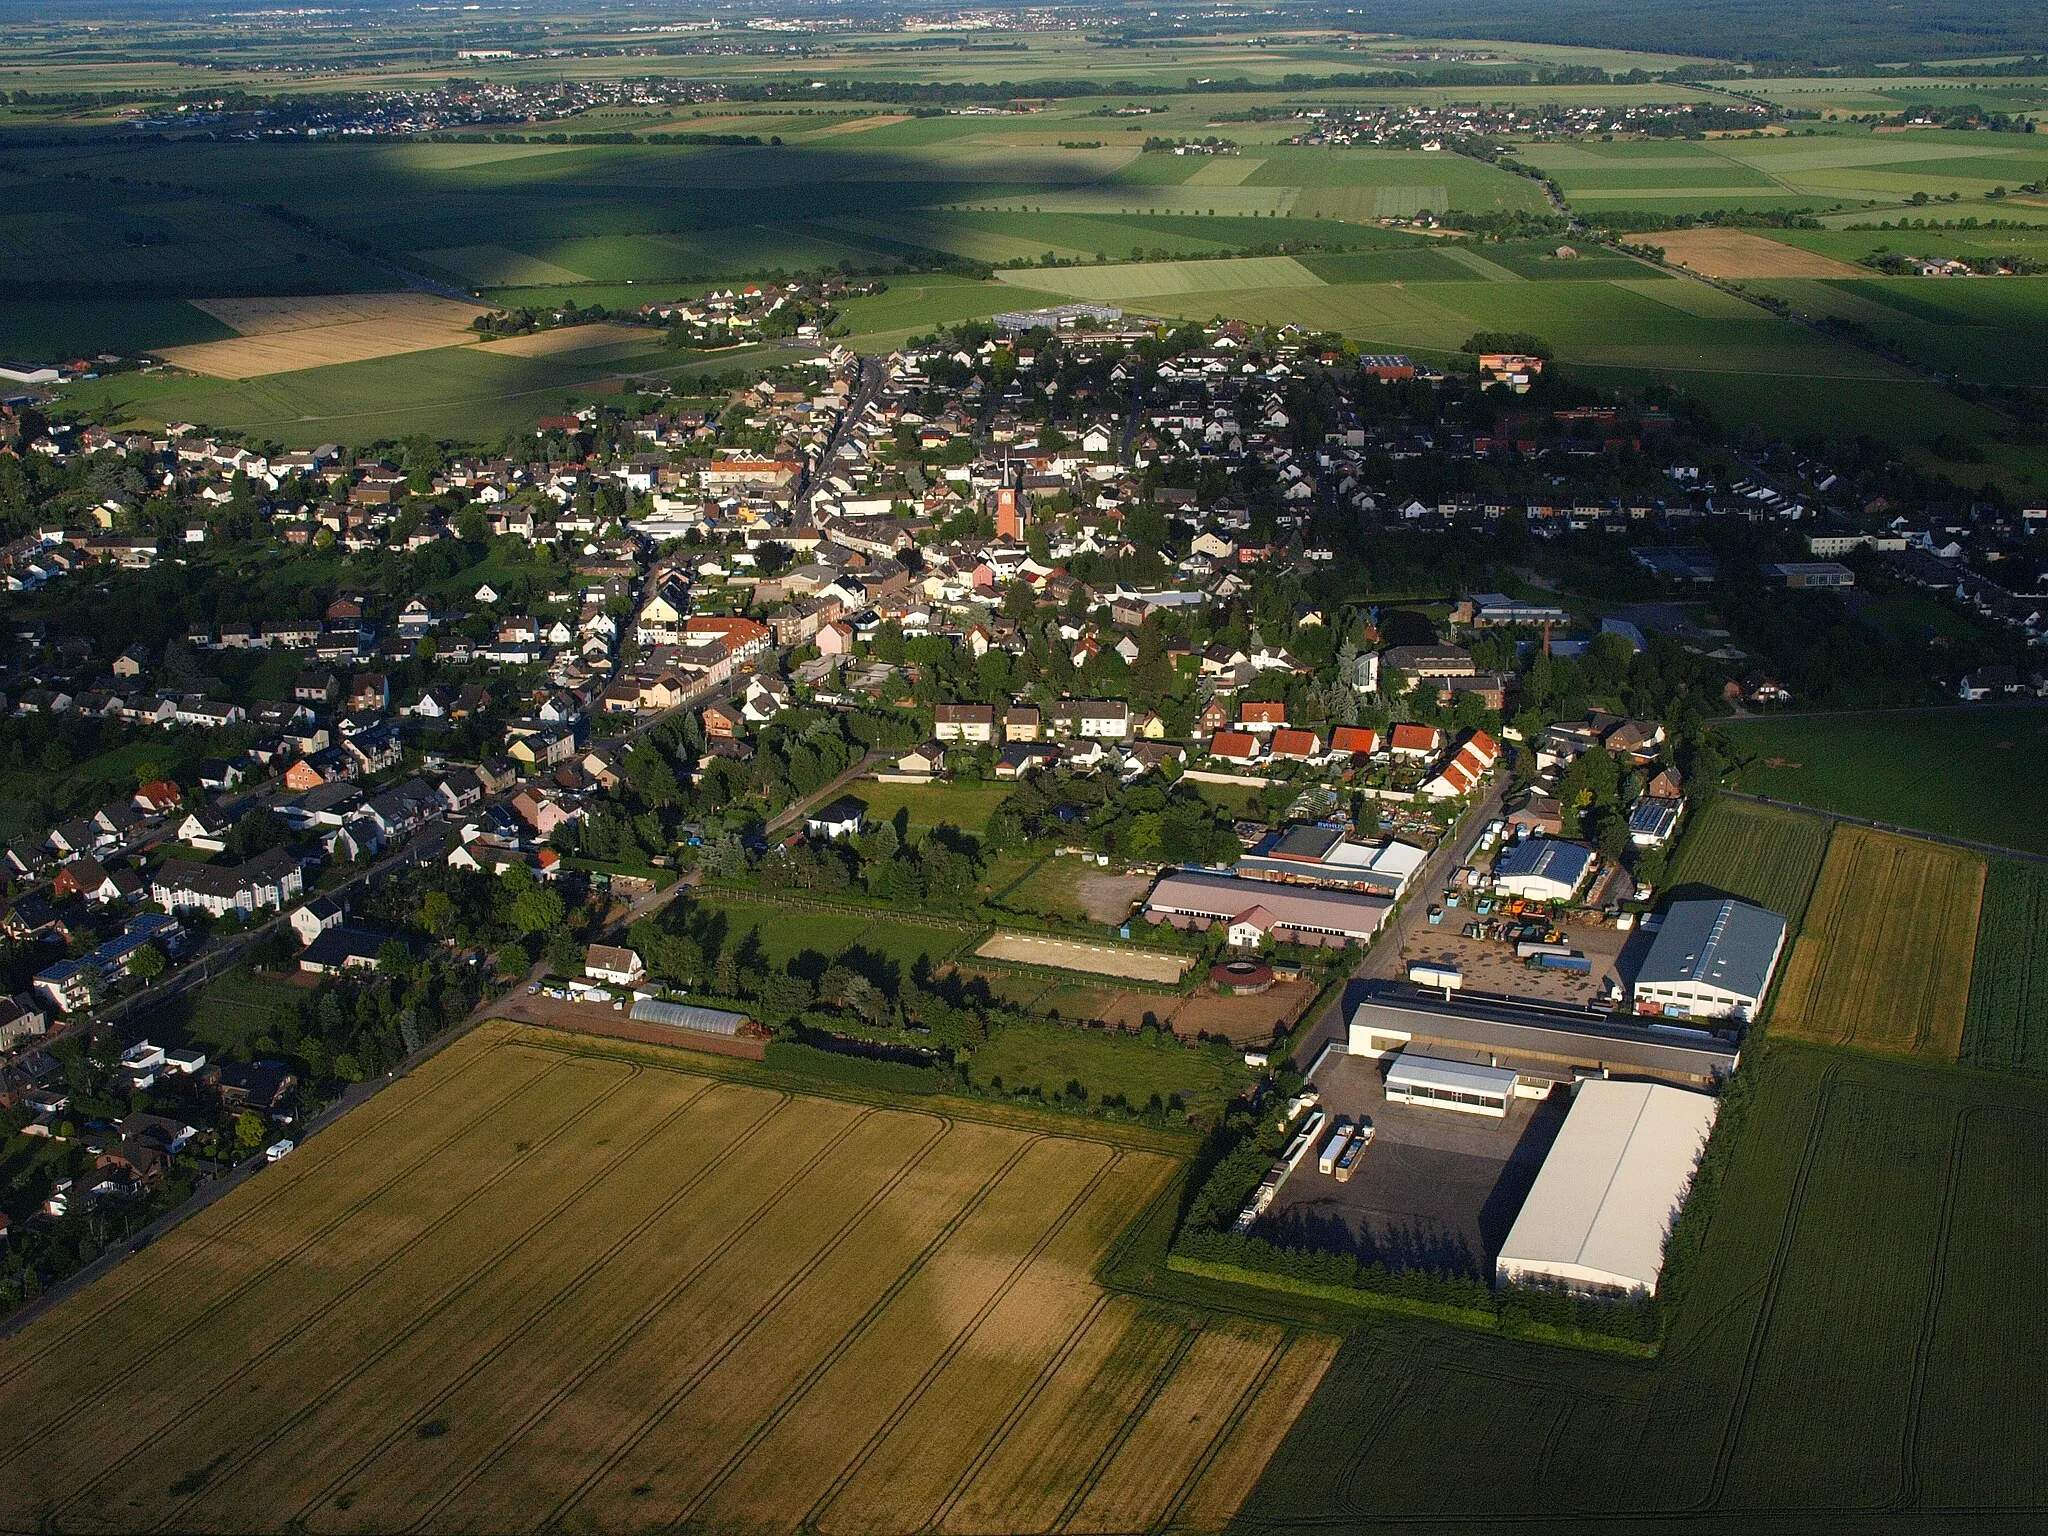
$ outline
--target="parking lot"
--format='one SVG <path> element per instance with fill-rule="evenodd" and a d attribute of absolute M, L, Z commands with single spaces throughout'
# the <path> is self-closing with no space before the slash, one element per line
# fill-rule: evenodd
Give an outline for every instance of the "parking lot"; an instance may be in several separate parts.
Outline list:
<path fill-rule="evenodd" d="M 1314 1153 L 1296 1169 L 1258 1229 L 1259 1234 L 1290 1245 L 1346 1250 L 1395 1268 L 1419 1267 L 1490 1278 L 1493 1263 L 1570 1105 L 1562 1093 L 1544 1101 L 1513 1100 L 1506 1120 L 1385 1101 L 1381 1062 L 1337 1055 L 1314 1078 L 1327 1116 L 1324 1141 L 1339 1120 L 1371 1120 L 1376 1134 L 1347 1183 L 1319 1173 Z"/>

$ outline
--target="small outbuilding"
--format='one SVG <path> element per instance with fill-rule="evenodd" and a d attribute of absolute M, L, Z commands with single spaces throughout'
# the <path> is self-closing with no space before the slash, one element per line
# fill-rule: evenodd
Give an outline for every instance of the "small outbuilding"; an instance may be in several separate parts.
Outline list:
<path fill-rule="evenodd" d="M 1385 1079 L 1385 1095 L 1388 1100 L 1495 1118 L 1504 1118 L 1519 1083 L 1517 1071 L 1475 1063 L 1418 1055 L 1403 1050 L 1394 1060 Z"/>
<path fill-rule="evenodd" d="M 1494 866 L 1495 886 L 1508 895 L 1539 901 L 1569 901 L 1592 873 L 1596 856 L 1593 849 L 1584 844 L 1546 837 L 1528 839 L 1504 852 Z"/>

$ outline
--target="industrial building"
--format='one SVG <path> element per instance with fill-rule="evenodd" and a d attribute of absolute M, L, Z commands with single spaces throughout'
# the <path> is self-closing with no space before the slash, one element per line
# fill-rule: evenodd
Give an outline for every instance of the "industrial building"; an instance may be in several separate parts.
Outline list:
<path fill-rule="evenodd" d="M 1795 590 L 1820 588 L 1827 589 L 1845 588 L 1855 585 L 1855 576 L 1850 568 L 1834 561 L 1815 561 L 1765 564 L 1761 569 L 1764 576 L 1772 584 Z"/>
<path fill-rule="evenodd" d="M 1032 310 L 999 312 L 991 318 L 998 329 L 1011 333 L 1020 333 L 1041 328 L 1051 330 L 1072 329 L 1084 321 L 1110 326 L 1121 320 L 1124 311 L 1116 307 L 1085 303 L 1069 303 Z"/>
<path fill-rule="evenodd" d="M 1719 1105 L 1710 1095 L 1654 1083 L 1590 1080 L 1578 1085 L 1570 1111 L 1496 1260 L 1496 1282 L 1558 1286 L 1590 1295 L 1621 1296 L 1657 1292 L 1667 1234 L 1683 1203 Z"/>
<path fill-rule="evenodd" d="M 1633 998 L 1637 1013 L 1741 1022 L 1754 1018 L 1770 985 L 1786 939 L 1786 920 L 1760 907 L 1732 899 L 1674 901 L 1666 913 L 1635 979 Z"/>
<path fill-rule="evenodd" d="M 1505 851 L 1494 864 L 1495 887 L 1506 894 L 1538 901 L 1569 901 L 1586 881 L 1594 867 L 1596 855 L 1593 849 L 1580 843 L 1547 838 L 1531 838 Z"/>
<path fill-rule="evenodd" d="M 1385 1097 L 1391 1101 L 1425 1105 L 1459 1112 L 1505 1119 L 1510 1099 L 1517 1096 L 1518 1074 L 1511 1070 L 1402 1051 L 1395 1059 L 1385 1078 Z"/>
<path fill-rule="evenodd" d="M 1556 1086 L 1599 1072 L 1656 1079 L 1690 1087 L 1710 1087 L 1734 1070 L 1739 1058 L 1736 1046 L 1704 1030 L 1649 1024 L 1614 1023 L 1578 1008 L 1468 998 L 1447 1001 L 1442 994 L 1398 983 L 1377 985 L 1351 1015 L 1346 1046 L 1350 1055 L 1385 1060 L 1407 1052 L 1444 1060 L 1462 1060 L 1513 1072 L 1519 1081 L 1518 1095 L 1542 1099 Z"/>
<path fill-rule="evenodd" d="M 1232 945 L 1256 948 L 1268 934 L 1277 941 L 1340 947 L 1370 940 L 1393 904 L 1384 897 L 1344 891 L 1290 886 L 1275 882 L 1181 870 L 1164 875 L 1147 898 L 1143 911 L 1147 921 L 1205 930 L 1218 921 L 1227 924 Z"/>
<path fill-rule="evenodd" d="M 1428 856 L 1424 849 L 1392 839 L 1371 845 L 1350 841 L 1341 828 L 1304 824 L 1269 834 L 1234 867 L 1240 877 L 1348 888 L 1398 899 Z"/>

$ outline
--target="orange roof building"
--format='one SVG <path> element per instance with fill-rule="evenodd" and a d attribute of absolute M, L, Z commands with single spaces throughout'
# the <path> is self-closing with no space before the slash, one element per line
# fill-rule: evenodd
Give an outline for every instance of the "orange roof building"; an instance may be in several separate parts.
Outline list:
<path fill-rule="evenodd" d="M 1262 754 L 1261 746 L 1255 737 L 1245 732 L 1222 731 L 1215 734 L 1209 745 L 1209 755 L 1220 759 L 1242 763 L 1255 762 Z"/>

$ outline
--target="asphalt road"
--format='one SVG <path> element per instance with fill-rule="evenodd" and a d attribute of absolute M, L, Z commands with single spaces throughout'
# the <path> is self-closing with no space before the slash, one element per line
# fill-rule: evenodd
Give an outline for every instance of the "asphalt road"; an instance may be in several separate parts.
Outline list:
<path fill-rule="evenodd" d="M 1344 1039 L 1350 1014 L 1371 982 L 1398 979 L 1403 973 L 1401 957 L 1407 939 L 1418 925 L 1426 923 L 1427 908 L 1436 900 L 1452 872 L 1468 861 L 1487 824 L 1498 816 L 1509 780 L 1497 773 L 1485 796 L 1468 809 L 1452 833 L 1426 861 L 1409 885 L 1407 896 L 1380 930 L 1347 981 L 1303 1041 L 1292 1062 L 1298 1070 L 1307 1070 L 1327 1042 Z"/>

